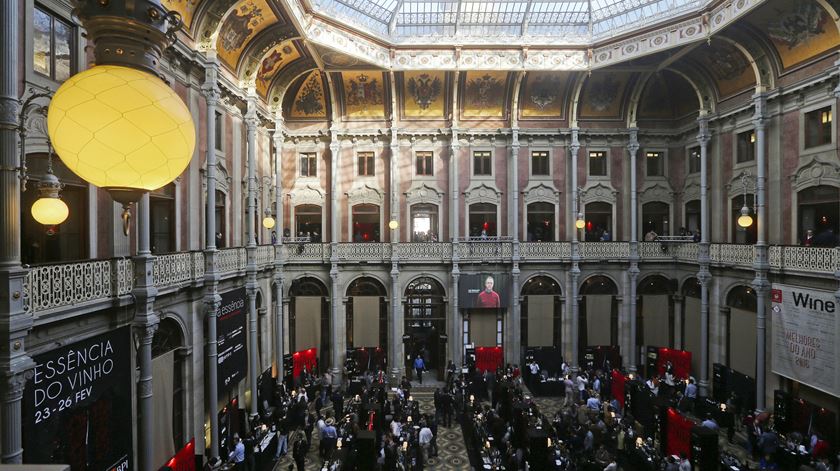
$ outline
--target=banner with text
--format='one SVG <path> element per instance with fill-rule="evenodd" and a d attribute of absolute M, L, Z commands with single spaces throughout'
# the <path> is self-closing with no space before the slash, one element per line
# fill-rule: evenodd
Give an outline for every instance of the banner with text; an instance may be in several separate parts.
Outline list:
<path fill-rule="evenodd" d="M 221 302 L 218 312 L 217 322 L 218 358 L 217 368 L 219 397 L 225 397 L 227 391 L 235 386 L 245 377 L 248 361 L 246 343 L 246 290 L 245 287 L 221 294 Z"/>
<path fill-rule="evenodd" d="M 131 406 L 134 370 L 131 363 L 133 347 L 129 327 L 124 327 L 33 357 L 36 364 L 31 378 L 27 381 L 23 401 L 24 463 L 33 464 L 65 463 L 70 465 L 72 471 L 127 471 L 131 469 L 133 419 Z"/>
<path fill-rule="evenodd" d="M 771 291 L 773 340 L 772 349 L 772 370 L 776 373 L 836 396 L 840 394 L 837 365 L 840 360 L 840 352 L 837 345 L 838 333 L 840 326 L 838 315 L 838 304 L 833 292 L 824 291 L 779 284 L 774 284 Z"/>

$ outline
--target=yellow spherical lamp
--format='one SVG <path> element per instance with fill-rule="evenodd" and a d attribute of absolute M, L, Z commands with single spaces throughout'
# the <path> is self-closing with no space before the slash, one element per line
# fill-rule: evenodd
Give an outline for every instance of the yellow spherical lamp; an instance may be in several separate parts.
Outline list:
<path fill-rule="evenodd" d="M 38 184 L 38 188 L 40 196 L 31 207 L 31 212 L 32 216 L 38 223 L 49 226 L 63 223 L 69 217 L 69 209 L 66 203 L 59 198 L 59 191 L 62 185 L 52 173 L 48 171 L 45 176 L 44 180 Z"/>
<path fill-rule="evenodd" d="M 262 222 L 263 226 L 267 229 L 273 229 L 275 226 L 276 222 L 274 218 L 270 215 L 268 215 L 263 218 Z"/>
<path fill-rule="evenodd" d="M 584 229 L 585 225 L 585 221 L 582 214 L 580 213 L 579 213 L 575 222 L 575 227 L 578 229 Z"/>
<path fill-rule="evenodd" d="M 60 198 L 38 198 L 31 208 L 31 213 L 34 219 L 39 223 L 45 225 L 57 225 L 63 223 L 69 215 L 69 208 Z"/>
<path fill-rule="evenodd" d="M 399 228 L 399 222 L 396 220 L 391 220 L 388 225 L 391 230 L 395 230 Z"/>
<path fill-rule="evenodd" d="M 191 113 L 179 96 L 159 78 L 147 72 L 127 67 L 111 65 L 98 65 L 71 77 L 57 90 L 49 106 L 47 123 L 49 136 L 57 153 L 66 166 L 84 180 L 109 191 L 115 200 L 126 205 L 138 200 L 143 193 L 160 188 L 176 179 L 189 164 L 195 145 L 195 131 Z"/>
<path fill-rule="evenodd" d="M 741 210 L 741 214 L 738 219 L 737 222 L 740 227 L 745 228 L 750 227 L 753 223 L 753 218 L 749 215 L 749 210 L 745 205 Z"/>

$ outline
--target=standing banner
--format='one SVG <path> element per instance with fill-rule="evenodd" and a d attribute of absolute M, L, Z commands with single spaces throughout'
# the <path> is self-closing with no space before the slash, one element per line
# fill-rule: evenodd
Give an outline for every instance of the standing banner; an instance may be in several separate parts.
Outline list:
<path fill-rule="evenodd" d="M 678 412 L 672 408 L 667 408 L 667 425 L 666 454 L 679 456 L 684 453 L 687 458 L 691 458 L 691 431 L 695 424 L 689 419 L 683 416 Z"/>
<path fill-rule="evenodd" d="M 26 383 L 23 400 L 24 464 L 67 463 L 73 471 L 127 471 L 132 469 L 132 436 L 133 432 L 132 395 L 134 370 L 131 360 L 134 346 L 130 334 L 130 327 L 123 327 L 35 356 L 34 374 Z"/>
<path fill-rule="evenodd" d="M 218 391 L 219 397 L 225 397 L 226 392 L 237 385 L 246 375 L 248 361 L 246 343 L 246 290 L 244 287 L 221 294 L 221 301 L 217 318 L 217 337 L 218 341 L 217 348 L 218 354 L 217 365 Z"/>
<path fill-rule="evenodd" d="M 776 373 L 836 396 L 840 395 L 837 364 L 840 360 L 840 351 L 837 347 L 837 340 L 840 329 L 837 300 L 833 292 L 780 284 L 774 284 L 771 291 L 773 340 L 772 349 L 772 370 Z"/>

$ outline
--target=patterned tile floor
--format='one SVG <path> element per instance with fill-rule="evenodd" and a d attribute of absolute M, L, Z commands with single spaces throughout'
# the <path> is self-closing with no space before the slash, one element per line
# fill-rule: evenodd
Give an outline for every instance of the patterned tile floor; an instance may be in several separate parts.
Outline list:
<path fill-rule="evenodd" d="M 425 469 L 445 471 L 464 470 L 470 467 L 465 445 L 460 425 L 454 422 L 452 428 L 439 427 L 437 441 L 439 452 L 438 456 L 430 458 L 426 463 Z M 420 404 L 421 414 L 434 414 L 433 395 L 434 389 L 425 384 L 423 389 L 418 388 L 417 384 L 413 382 L 415 388 L 411 393 Z M 306 459 L 306 471 L 320 471 L 322 462 L 318 456 L 318 439 L 317 429 L 313 434 L 312 445 Z M 289 467 L 293 463 L 290 453 L 278 461 L 272 471 L 288 471 Z M 290 443 L 294 443 L 296 436 L 291 437 Z"/>

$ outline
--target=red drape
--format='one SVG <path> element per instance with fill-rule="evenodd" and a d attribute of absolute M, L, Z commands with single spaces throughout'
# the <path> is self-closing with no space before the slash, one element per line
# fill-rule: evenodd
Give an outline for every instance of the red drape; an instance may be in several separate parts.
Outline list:
<path fill-rule="evenodd" d="M 694 423 L 672 408 L 669 408 L 667 412 L 667 436 L 666 453 L 669 455 L 675 455 L 679 456 L 683 452 L 687 458 L 690 458 L 691 450 L 691 433 Z"/>
<path fill-rule="evenodd" d="M 612 397 L 618 401 L 620 405 L 622 410 L 624 409 L 625 399 L 625 385 L 626 377 L 618 370 L 613 370 L 611 374 L 611 389 Z"/>
<path fill-rule="evenodd" d="M 181 449 L 181 450 L 177 452 L 175 456 L 169 460 L 166 465 L 174 471 L 195 471 L 195 461 L 194 438 Z"/>
<path fill-rule="evenodd" d="M 657 363 L 657 371 L 659 375 L 664 375 L 666 362 L 670 361 L 673 366 L 673 372 L 675 377 L 681 379 L 686 379 L 689 377 L 691 370 L 691 360 L 692 356 L 691 352 L 664 348 L 660 348 Z"/>
<path fill-rule="evenodd" d="M 293 355 L 293 378 L 298 378 L 305 365 L 308 372 L 312 373 L 316 366 L 317 352 L 317 348 L 309 348 L 311 349 L 295 352 Z"/>
<path fill-rule="evenodd" d="M 476 350 L 476 368 L 481 371 L 486 371 L 488 370 L 495 371 L 498 367 L 502 366 L 503 356 L 503 351 L 501 347 L 478 347 Z"/>

